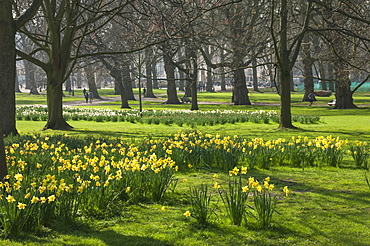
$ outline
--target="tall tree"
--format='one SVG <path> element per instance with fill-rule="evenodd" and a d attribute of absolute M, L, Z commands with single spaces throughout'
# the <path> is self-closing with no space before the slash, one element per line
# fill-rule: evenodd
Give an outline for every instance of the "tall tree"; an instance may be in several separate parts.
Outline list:
<path fill-rule="evenodd" d="M 153 67 L 156 65 L 153 66 L 153 62 L 155 64 L 157 60 L 158 58 L 153 49 L 152 48 L 148 48 L 145 50 L 146 62 L 145 68 L 146 80 L 146 92 L 144 96 L 150 98 L 156 98 L 156 97 L 153 91 L 154 79 L 154 73 L 157 71 L 153 71 Z"/>
<path fill-rule="evenodd" d="M 15 91 L 16 69 L 16 55 L 15 36 L 17 31 L 30 19 L 35 15 L 41 3 L 41 0 L 35 0 L 27 7 L 26 11 L 21 14 L 17 10 L 12 7 L 16 7 L 11 0 L 2 0 L 0 3 L 0 106 L 0 123 L 2 127 L 2 133 L 6 135 L 12 134 L 17 135 L 18 133 L 16 128 L 15 109 Z M 13 11 L 17 11 L 17 18 L 14 19 Z"/>
<path fill-rule="evenodd" d="M 90 93 L 91 92 L 92 92 L 93 98 L 97 99 L 101 99 L 101 98 L 98 92 L 96 84 L 96 75 L 95 71 L 94 66 L 95 65 L 91 64 L 85 67 L 84 68 L 86 75 L 87 80 Z"/>
<path fill-rule="evenodd" d="M 290 0 L 273 0 L 271 7 L 271 34 L 275 51 L 279 73 L 280 91 L 280 122 L 279 129 L 292 128 L 297 128 L 292 124 L 291 115 L 291 93 L 290 89 L 291 79 L 291 73 L 301 47 L 302 41 L 307 30 L 309 22 L 311 17 L 312 5 L 311 1 L 301 2 L 299 6 L 295 6 Z M 299 10 L 303 17 L 303 23 L 299 24 L 298 23 L 299 31 L 297 32 L 292 31 L 293 23 L 291 23 L 289 14 L 296 10 L 295 7 Z M 277 26 L 276 17 L 277 9 L 279 12 L 279 21 Z"/>
<path fill-rule="evenodd" d="M 2 0 L 0 3 L 0 106 L 0 179 L 2 182 L 7 174 L 7 167 L 3 137 L 5 135 L 14 134 L 18 134 L 15 122 L 15 91 L 16 69 L 15 40 L 16 31 L 30 19 L 37 11 L 41 3 L 41 0 L 34 0 L 26 11 L 15 20 L 13 16 L 13 1 L 7 0 Z"/>
<path fill-rule="evenodd" d="M 302 101 L 308 101 L 308 96 L 309 94 L 314 92 L 313 71 L 312 72 L 313 66 L 313 59 L 311 55 L 311 48 L 310 33 L 306 33 L 305 37 L 304 37 L 301 50 L 303 67 L 304 83 L 304 95 Z"/>
<path fill-rule="evenodd" d="M 124 84 L 121 69 L 122 71 L 120 64 L 117 60 L 118 60 L 117 57 L 111 57 L 110 62 L 109 62 L 105 59 L 101 59 L 102 62 L 109 71 L 110 71 L 110 75 L 114 78 L 115 82 L 115 87 L 119 92 L 120 97 L 121 95 L 121 108 L 131 108 L 129 105 L 127 95 Z"/>
<path fill-rule="evenodd" d="M 180 104 L 180 102 L 177 96 L 175 78 L 175 67 L 173 59 L 173 53 L 171 47 L 168 42 L 165 42 L 162 47 L 164 65 L 167 81 L 167 98 L 168 96 L 166 103 L 169 104 Z"/>

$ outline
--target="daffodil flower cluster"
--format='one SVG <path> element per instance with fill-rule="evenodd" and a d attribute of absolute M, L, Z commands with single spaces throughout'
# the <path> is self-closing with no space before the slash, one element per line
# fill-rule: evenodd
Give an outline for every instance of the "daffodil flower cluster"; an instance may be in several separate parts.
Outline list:
<path fill-rule="evenodd" d="M 6 147 L 6 154 L 10 174 L 6 177 L 8 182 L 0 182 L 0 194 L 1 212 L 4 220 L 13 221 L 19 220 L 23 216 L 29 216 L 29 212 L 33 212 L 31 218 L 41 221 L 45 211 L 55 211 L 47 218 L 52 218 L 61 213 L 64 218 L 73 219 L 77 212 L 88 213 L 93 209 L 105 209 L 107 204 L 118 197 L 122 199 L 140 199 L 147 197 L 156 201 L 162 198 L 173 179 L 174 172 L 178 169 L 175 163 L 169 156 L 159 157 L 154 153 L 145 150 L 141 151 L 139 146 L 132 143 L 127 143 L 119 140 L 113 143 L 108 143 L 98 140 L 92 143 L 76 148 L 70 148 L 63 142 L 47 137 L 42 139 L 36 137 L 26 140 L 22 143 L 15 143 Z M 68 136 L 60 139 L 68 141 Z M 16 211 L 25 211 L 21 213 Z"/>
<path fill-rule="evenodd" d="M 117 110 L 90 108 L 81 108 L 64 106 L 63 111 L 63 115 L 66 120 L 93 120 L 98 122 L 107 121 L 116 121 L 139 122 L 149 124 L 157 124 L 161 123 L 169 125 L 170 124 L 176 124 L 180 126 L 184 124 L 191 126 L 198 125 L 210 125 L 230 123 L 243 122 L 265 123 L 274 122 L 279 122 L 279 114 L 275 111 L 265 111 L 261 110 L 255 111 L 247 111 L 239 110 L 235 111 L 231 110 L 212 110 L 208 111 L 178 110 L 173 110 L 169 109 L 165 110 L 145 110 L 141 112 L 138 110 Z M 18 120 L 47 120 L 47 107 L 43 105 L 33 105 L 31 106 L 21 106 L 17 107 L 16 116 Z M 297 121 L 303 123 L 313 123 L 319 121 L 320 117 L 310 116 L 293 116 L 293 121 Z"/>
<path fill-rule="evenodd" d="M 273 166 L 311 167 L 318 166 L 340 166 L 347 147 L 352 145 L 349 141 L 330 136 L 325 137 L 321 136 L 311 140 L 307 137 L 298 136 L 287 139 L 265 140 L 261 138 L 247 139 L 241 138 L 237 136 L 225 136 L 205 134 L 199 131 L 188 133 L 180 131 L 178 133 L 171 135 L 166 139 L 144 139 L 144 145 L 159 156 L 169 155 L 181 168 L 191 167 L 194 168 L 204 167 L 204 165 L 208 167 L 220 168 L 227 171 L 238 165 L 246 163 L 250 169 L 261 168 L 268 169 Z"/>
<path fill-rule="evenodd" d="M 246 178 L 242 178 L 247 172 L 247 168 L 243 166 L 239 167 L 236 166 L 228 172 L 230 178 L 224 188 L 218 174 L 213 174 L 212 179 L 213 184 L 212 187 L 217 190 L 224 204 L 228 216 L 233 225 L 241 225 L 243 218 L 246 220 L 248 216 L 255 218 L 264 227 L 270 226 L 272 217 L 278 200 L 278 192 L 274 192 L 275 185 L 270 182 L 270 177 L 266 177 L 263 181 L 259 181 L 253 177 Z M 191 210 L 186 211 L 183 215 L 187 217 L 192 216 L 200 223 L 204 224 L 208 223 L 211 212 L 213 209 L 211 205 L 212 196 L 212 192 L 208 193 L 207 184 L 203 184 L 198 188 L 190 188 L 189 202 L 191 205 Z M 282 190 L 285 194 L 287 196 L 290 192 L 286 185 Z M 250 206 L 247 201 L 252 199 L 254 206 Z"/>
<path fill-rule="evenodd" d="M 4 220 L 15 221 L 28 212 L 36 213 L 31 218 L 41 218 L 41 213 L 51 211 L 73 218 L 77 212 L 88 213 L 93 209 L 103 209 L 115 199 L 138 201 L 143 198 L 158 202 L 172 183 L 174 173 L 179 169 L 209 167 L 223 170 L 233 177 L 247 173 L 247 168 L 268 168 L 275 165 L 285 165 L 301 167 L 326 165 L 339 166 L 344 154 L 351 154 L 355 156 L 367 156 L 369 151 L 365 142 L 352 143 L 330 136 L 311 139 L 299 136 L 288 139 L 264 140 L 260 138 L 246 139 L 235 136 L 227 136 L 204 134 L 198 131 L 189 133 L 179 132 L 162 139 L 145 138 L 140 142 L 129 142 L 116 138 L 112 139 L 74 138 L 66 135 L 45 137 L 35 136 L 25 136 L 8 143 L 6 147 L 6 156 L 9 172 L 8 181 L 0 184 L 0 201 L 3 205 L 0 212 L 10 217 L 3 216 Z M 265 191 L 272 192 L 274 187 L 267 179 L 262 182 L 254 181 L 237 188 L 243 193 L 258 191 L 261 195 Z M 221 190 L 221 185 L 215 174 L 213 187 Z M 284 194 L 290 194 L 287 187 Z M 360 148 L 351 150 L 351 146 Z M 46 218 L 53 218 L 54 214 Z"/>

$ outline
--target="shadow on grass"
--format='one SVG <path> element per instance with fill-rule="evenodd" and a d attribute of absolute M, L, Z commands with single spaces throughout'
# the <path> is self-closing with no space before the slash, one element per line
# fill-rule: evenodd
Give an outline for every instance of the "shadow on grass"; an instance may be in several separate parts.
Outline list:
<path fill-rule="evenodd" d="M 138 246 L 136 245 L 145 246 L 172 246 L 171 243 L 144 236 L 124 235 L 117 232 L 112 229 L 107 229 L 97 230 L 84 223 L 79 223 L 75 225 L 72 225 L 64 230 L 59 228 L 53 228 L 58 236 L 50 235 L 35 236 L 31 235 L 27 235 L 24 237 L 13 241 L 23 243 L 32 243 L 32 245 L 83 245 L 83 246 L 90 245 L 96 246 L 98 245 L 121 246 Z"/>
<path fill-rule="evenodd" d="M 288 241 L 288 238 L 294 237 L 299 238 L 300 234 L 299 233 L 281 225 L 273 226 L 267 229 L 260 228 L 255 224 L 251 224 L 250 221 L 248 225 L 244 225 L 238 226 L 225 224 L 219 225 L 212 223 L 207 226 L 201 226 L 196 223 L 190 223 L 185 233 L 192 235 L 197 235 L 203 237 L 206 242 L 207 240 L 208 245 L 218 245 L 222 246 L 227 245 L 240 246 L 251 245 L 262 246 L 285 245 L 281 242 Z M 220 235 L 220 237 L 212 237 L 212 235 Z"/>
<path fill-rule="evenodd" d="M 368 228 L 368 223 L 367 219 L 369 207 L 369 193 L 365 191 L 358 191 L 346 189 L 339 184 L 335 185 L 335 181 L 329 186 L 334 185 L 333 189 L 306 184 L 304 180 L 301 183 L 294 180 L 278 179 L 274 179 L 274 183 L 280 186 L 285 186 L 292 187 L 294 199 L 286 202 L 291 206 L 295 206 L 294 198 L 307 200 L 300 209 L 299 212 L 294 214 L 296 223 L 302 226 L 303 230 L 297 228 L 297 232 L 303 238 L 311 239 L 312 235 L 316 238 L 320 238 L 330 239 L 330 243 L 335 242 L 339 245 L 358 245 L 363 246 L 368 245 L 369 241 L 364 241 L 362 237 L 364 228 Z M 356 184 L 352 183 L 353 187 Z"/>

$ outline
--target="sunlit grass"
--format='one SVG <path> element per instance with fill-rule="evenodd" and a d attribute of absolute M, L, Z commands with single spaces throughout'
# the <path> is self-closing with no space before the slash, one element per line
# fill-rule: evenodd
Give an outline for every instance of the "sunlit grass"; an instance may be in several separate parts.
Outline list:
<path fill-rule="evenodd" d="M 369 202 L 369 194 L 363 182 L 364 178 L 360 170 L 354 170 L 327 168 L 321 170 L 313 169 L 302 170 L 289 168 L 280 168 L 267 171 L 251 171 L 247 174 L 260 179 L 269 176 L 272 182 L 279 186 L 288 184 L 292 191 L 290 196 L 280 201 L 277 208 L 280 214 L 274 216 L 272 229 L 266 230 L 254 229 L 247 226 L 230 226 L 225 217 L 213 216 L 211 225 L 207 227 L 200 227 L 192 220 L 183 216 L 183 211 L 189 207 L 186 201 L 178 199 L 178 195 L 186 190 L 186 185 L 194 185 L 199 184 L 210 177 L 210 173 L 204 172 L 177 175 L 178 179 L 188 178 L 187 184 L 180 184 L 178 193 L 169 197 L 161 204 L 142 204 L 129 206 L 122 210 L 119 217 L 98 220 L 92 219 L 88 224 L 72 225 L 66 230 L 59 231 L 51 236 L 47 234 L 34 236 L 27 236 L 11 242 L 6 240 L 0 242 L 0 245 L 127 245 L 158 245 L 162 246 L 166 245 L 183 246 L 181 245 L 223 246 L 234 245 L 238 246 L 251 245 L 344 245 L 366 245 L 370 243 L 370 233 L 368 229 L 369 214 L 367 210 Z M 227 181 L 227 175 L 221 175 L 219 179 Z M 168 207 L 166 211 L 161 211 L 162 204 Z"/>
<path fill-rule="evenodd" d="M 253 176 L 260 180 L 268 176 L 277 187 L 289 186 L 292 193 L 278 203 L 278 214 L 274 215 L 272 228 L 265 230 L 256 229 L 254 222 L 250 225 L 241 227 L 231 226 L 228 220 L 221 214 L 223 208 L 219 199 L 215 199 L 213 203 L 218 204 L 217 215 L 213 216 L 211 226 L 198 226 L 194 219 L 183 216 L 184 211 L 190 207 L 183 195 L 187 193 L 190 185 L 197 185 L 209 181 L 213 173 L 207 170 L 188 171 L 177 173 L 176 178 L 180 181 L 187 178 L 187 183 L 180 182 L 175 193 L 169 194 L 161 203 L 146 203 L 122 207 L 117 210 L 118 216 L 103 218 L 90 218 L 83 223 L 72 224 L 64 230 L 59 229 L 58 225 L 53 225 L 53 231 L 44 230 L 35 235 L 27 234 L 17 240 L 0 240 L 0 245 L 162 245 L 195 245 L 199 246 L 258 245 L 366 245 L 370 244 L 369 216 L 370 191 L 365 179 L 365 169 L 346 168 L 341 169 L 328 167 L 320 168 L 297 168 L 279 167 L 268 170 L 261 169 L 248 171 L 247 176 Z M 140 140 L 145 137 L 162 138 L 180 131 L 192 131 L 197 130 L 214 135 L 218 134 L 231 136 L 236 135 L 249 139 L 256 138 L 270 139 L 289 138 L 300 135 L 311 138 L 330 135 L 344 139 L 364 141 L 370 142 L 369 119 L 370 108 L 366 106 L 353 110 L 333 110 L 326 104 L 335 97 L 321 98 L 310 108 L 306 102 L 301 102 L 302 93 L 292 93 L 292 114 L 321 115 L 321 122 L 312 125 L 295 124 L 299 129 L 279 131 L 276 123 L 265 124 L 243 123 L 210 126 L 184 127 L 121 122 L 108 122 L 100 123 L 88 121 L 68 121 L 75 128 L 70 131 L 39 131 L 47 122 L 33 121 L 17 121 L 17 128 L 22 134 L 39 134 L 44 135 L 65 134 L 82 137 L 92 136 L 101 137 L 121 137 L 125 140 Z M 223 103 L 221 104 L 199 104 L 201 110 L 223 109 L 264 110 L 279 110 L 279 96 L 272 93 L 250 93 L 250 98 L 253 103 L 259 102 L 264 105 L 242 106 L 234 106 L 230 104 L 231 92 L 199 93 L 200 101 Z M 147 101 L 144 109 L 190 109 L 190 104 L 168 105 L 159 102 Z M 43 96 L 24 95 L 23 99 L 17 95 L 17 99 L 28 104 L 42 104 Z M 355 93 L 355 104 L 369 104 L 369 95 L 365 93 Z M 79 90 L 74 98 L 68 96 L 62 100 L 83 101 L 82 94 Z M 91 107 L 119 109 L 120 100 L 109 105 Z M 220 183 L 228 183 L 228 174 L 220 171 Z M 101 96 L 111 97 L 112 90 L 101 90 Z M 130 101 L 132 108 L 138 109 L 138 101 Z M 165 94 L 165 90 L 155 90 L 156 94 Z M 354 164 L 348 157 L 344 162 Z M 166 212 L 161 210 L 161 206 L 167 206 Z M 166 95 L 157 99 L 165 101 Z"/>
<path fill-rule="evenodd" d="M 370 118 L 367 116 L 357 116 L 323 116 L 320 123 L 316 124 L 294 124 L 300 128 L 282 131 L 277 129 L 278 125 L 275 123 L 266 124 L 244 123 L 228 124 L 211 126 L 197 126 L 193 128 L 185 125 L 181 127 L 174 125 L 169 126 L 158 124 L 160 125 L 122 122 L 102 122 L 80 121 L 68 121 L 75 128 L 70 131 L 54 131 L 50 130 L 44 131 L 40 131 L 47 122 L 37 121 L 17 121 L 17 127 L 21 134 L 33 133 L 50 134 L 56 134 L 65 133 L 69 135 L 82 135 L 80 136 L 95 135 L 116 136 L 140 138 L 146 136 L 164 136 L 175 133 L 179 130 L 187 131 L 198 130 L 206 133 L 228 135 L 236 135 L 248 138 L 253 138 L 257 137 L 267 139 L 288 138 L 288 137 L 300 135 L 312 137 L 333 135 L 338 136 L 342 139 L 358 140 L 370 142 L 370 132 L 368 127 L 370 124 Z"/>

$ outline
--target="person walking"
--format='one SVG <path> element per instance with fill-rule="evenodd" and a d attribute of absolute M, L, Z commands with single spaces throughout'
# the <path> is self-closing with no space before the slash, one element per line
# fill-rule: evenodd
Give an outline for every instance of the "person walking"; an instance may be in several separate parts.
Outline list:
<path fill-rule="evenodd" d="M 93 97 L 93 93 L 90 91 L 88 95 L 90 100 L 90 103 L 92 103 Z"/>
<path fill-rule="evenodd" d="M 308 96 L 308 101 L 310 102 L 309 106 L 312 106 L 313 102 L 317 100 L 316 99 L 314 93 L 310 93 Z"/>
<path fill-rule="evenodd" d="M 85 90 L 84 92 L 85 102 L 88 103 L 89 95 Z"/>

